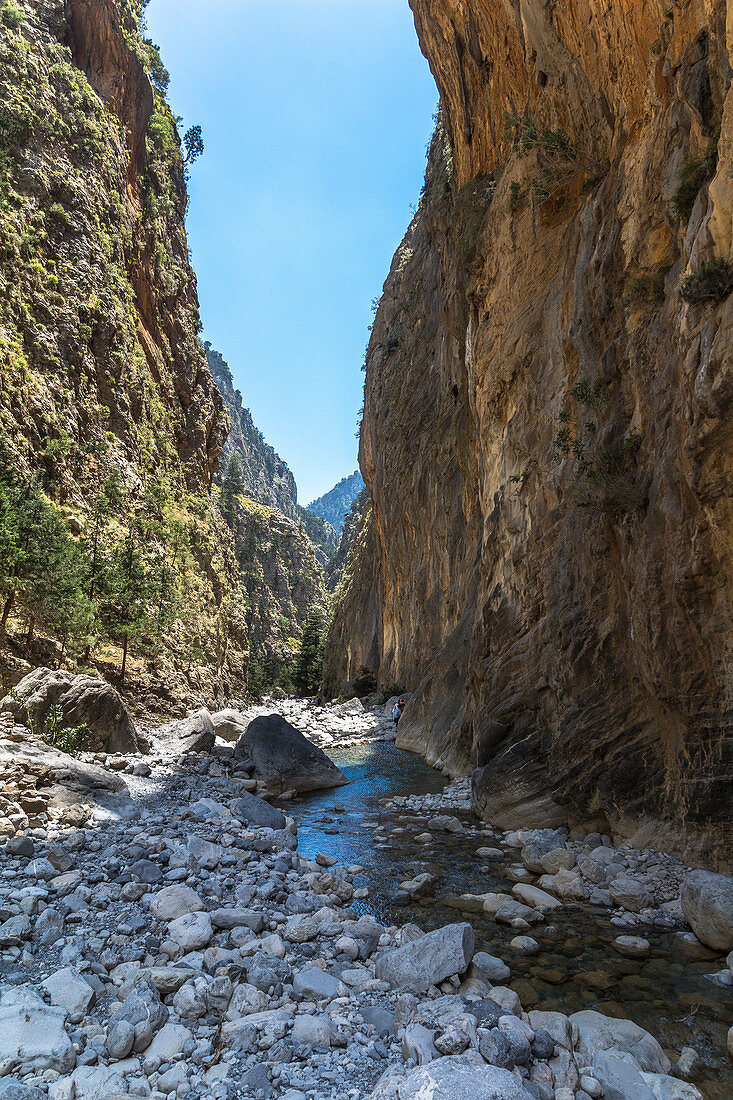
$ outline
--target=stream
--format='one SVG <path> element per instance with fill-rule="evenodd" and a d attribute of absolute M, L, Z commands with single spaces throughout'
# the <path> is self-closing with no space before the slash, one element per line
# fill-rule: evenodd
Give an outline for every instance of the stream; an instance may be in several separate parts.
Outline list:
<path fill-rule="evenodd" d="M 444 776 L 427 766 L 421 757 L 396 748 L 392 743 L 372 743 L 329 749 L 329 756 L 349 779 L 349 786 L 300 796 L 291 805 L 299 827 L 299 852 L 310 858 L 321 852 L 347 866 L 359 863 L 365 870 L 353 882 L 370 890 L 368 898 L 351 903 L 356 912 L 368 912 L 387 925 L 413 921 L 426 930 L 462 919 L 471 923 L 476 934 L 476 948 L 501 957 L 513 971 L 509 984 L 519 993 L 524 1009 L 539 1008 L 571 1013 L 587 1007 L 612 1016 L 629 1018 L 653 1033 L 674 1060 L 683 1046 L 693 1046 L 703 1062 L 694 1082 L 708 1100 L 730 1100 L 733 1095 L 733 1068 L 726 1057 L 726 1034 L 733 1017 L 733 988 L 722 986 L 706 977 L 724 967 L 724 959 L 702 949 L 703 958 L 694 957 L 677 935 L 645 928 L 640 932 L 651 944 L 651 955 L 644 960 L 620 957 L 612 944 L 619 931 L 606 911 L 584 904 L 567 905 L 531 931 L 542 947 L 539 954 L 529 957 L 515 954 L 508 944 L 516 934 L 458 898 L 462 893 L 510 892 L 514 881 L 507 874 L 508 865 L 519 861 L 519 850 L 508 850 L 505 860 L 488 862 L 474 853 L 478 848 L 493 844 L 489 832 L 476 830 L 468 834 L 434 833 L 428 846 L 416 842 L 433 811 L 418 813 L 383 806 L 394 795 L 439 794 L 447 783 Z M 434 896 L 396 905 L 393 900 L 399 883 L 425 870 L 439 877 Z M 467 826 L 480 825 L 471 814 L 458 814 Z M 373 837 L 376 826 L 385 826 L 384 837 Z"/>

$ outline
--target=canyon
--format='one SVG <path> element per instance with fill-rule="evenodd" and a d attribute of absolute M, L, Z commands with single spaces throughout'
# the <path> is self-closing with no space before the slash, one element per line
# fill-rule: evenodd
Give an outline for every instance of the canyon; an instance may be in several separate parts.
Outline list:
<path fill-rule="evenodd" d="M 731 375 L 732 122 L 730 13 L 723 1 L 608 5 L 600 0 L 548 4 L 539 0 L 411 0 L 417 32 L 442 96 L 420 205 L 391 265 L 368 348 L 359 462 L 370 495 L 336 603 L 326 662 L 326 684 L 333 691 L 368 667 L 382 684 L 414 691 L 401 721 L 399 743 L 454 775 L 473 773 L 474 808 L 496 827 L 594 823 L 617 838 L 660 846 L 691 862 L 730 871 L 732 746 L 730 561 Z"/>

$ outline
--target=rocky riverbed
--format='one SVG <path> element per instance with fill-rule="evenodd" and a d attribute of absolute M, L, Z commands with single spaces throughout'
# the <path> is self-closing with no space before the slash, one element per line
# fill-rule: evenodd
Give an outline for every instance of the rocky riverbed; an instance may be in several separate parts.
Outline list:
<path fill-rule="evenodd" d="M 396 842 L 406 850 L 410 872 L 392 891 L 390 912 L 372 904 L 375 885 L 359 864 L 343 864 L 327 851 L 298 852 L 298 824 L 308 818 L 305 794 L 269 791 L 231 737 L 231 717 L 210 716 L 214 733 L 199 714 L 184 728 L 142 731 L 153 751 L 144 756 L 97 753 L 78 763 L 30 740 L 28 731 L 6 718 L 0 746 L 4 847 L 0 849 L 0 1100 L 110 1100 L 118 1096 L 304 1099 L 451 1100 L 468 1092 L 481 1100 L 692 1100 L 714 1094 L 696 1085 L 700 1061 L 693 1047 L 664 1048 L 640 1025 L 592 1010 L 551 1011 L 538 1007 L 517 977 L 515 960 L 529 959 L 564 913 L 586 905 L 609 910 L 618 927 L 616 950 L 634 971 L 661 925 L 691 954 L 705 952 L 718 963 L 720 989 L 730 978 L 723 946 L 705 947 L 689 928 L 721 942 L 730 934 L 729 879 L 688 874 L 688 869 L 661 854 L 614 847 L 609 837 L 563 833 L 497 834 L 470 816 L 467 782 L 455 781 L 442 792 L 392 794 L 384 800 L 385 819 L 363 822 L 377 853 Z M 335 745 L 391 736 L 391 724 L 375 699 L 372 710 L 314 708 L 284 700 L 277 708 L 312 741 Z M 447 841 L 470 848 L 477 886 L 452 899 L 458 910 L 428 932 L 418 926 L 421 909 L 434 914 L 436 881 L 412 853 L 439 851 Z M 507 865 L 508 889 L 481 889 L 486 868 L 501 860 Z M 502 956 L 476 940 L 474 915 L 496 928 Z M 245 730 L 273 706 L 235 719 Z M 24 771 L 27 754 L 35 760 L 36 789 Z"/>

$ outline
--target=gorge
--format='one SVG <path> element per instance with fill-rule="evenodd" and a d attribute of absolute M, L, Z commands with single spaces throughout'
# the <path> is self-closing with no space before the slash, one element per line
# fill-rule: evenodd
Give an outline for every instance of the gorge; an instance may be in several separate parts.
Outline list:
<path fill-rule="evenodd" d="M 731 569 L 733 226 L 733 9 L 727 0 L 409 0 L 418 40 L 440 92 L 422 191 L 375 308 L 366 355 L 358 469 L 304 509 L 292 470 L 255 426 L 241 362 L 228 361 L 205 336 L 186 228 L 189 181 L 202 141 L 169 107 L 168 75 L 137 0 L 0 0 L 0 1100 L 423 1100 L 726 1100 L 733 1089 L 733 751 Z"/>

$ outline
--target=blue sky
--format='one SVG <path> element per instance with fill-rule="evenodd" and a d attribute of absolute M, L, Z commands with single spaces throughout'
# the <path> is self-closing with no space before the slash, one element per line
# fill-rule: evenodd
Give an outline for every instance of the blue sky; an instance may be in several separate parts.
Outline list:
<path fill-rule="evenodd" d="M 159 45 L 172 77 L 169 97 L 174 111 L 204 129 L 205 154 L 191 169 L 188 233 L 198 280 L 204 335 L 225 357 L 259 428 L 296 474 L 301 504 L 309 502 L 356 468 L 355 426 L 363 389 L 362 363 L 374 296 L 379 296 L 393 254 L 407 226 L 423 180 L 425 150 L 438 97 L 434 82 L 419 48 L 407 0 L 152 0 L 147 13 L 150 37 Z"/>

